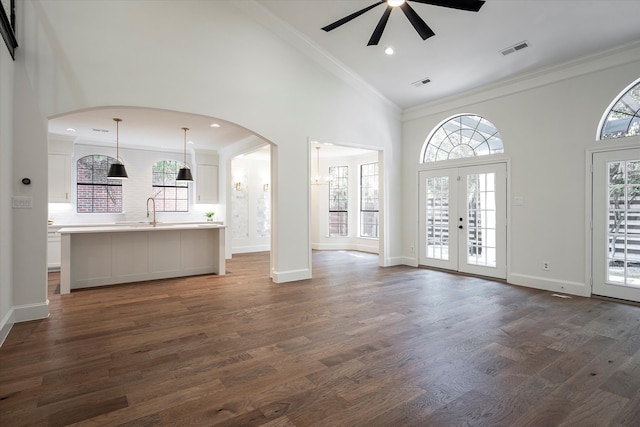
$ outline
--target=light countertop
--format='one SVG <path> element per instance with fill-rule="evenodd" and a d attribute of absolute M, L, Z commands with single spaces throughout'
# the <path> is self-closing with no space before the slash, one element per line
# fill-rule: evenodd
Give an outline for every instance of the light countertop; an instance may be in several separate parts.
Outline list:
<path fill-rule="evenodd" d="M 81 234 L 96 233 L 119 232 L 159 231 L 185 230 L 190 229 L 213 229 L 226 228 L 226 225 L 213 222 L 196 222 L 174 223 L 157 223 L 155 227 L 147 223 L 135 223 L 96 224 L 77 226 L 65 226 L 56 231 L 61 234 Z"/>

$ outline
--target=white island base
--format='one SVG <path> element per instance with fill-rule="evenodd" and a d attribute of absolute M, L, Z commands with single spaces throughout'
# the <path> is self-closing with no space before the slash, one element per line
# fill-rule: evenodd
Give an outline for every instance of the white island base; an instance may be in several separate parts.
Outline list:
<path fill-rule="evenodd" d="M 74 289 L 167 278 L 204 274 L 225 275 L 225 226 L 211 224 L 172 224 L 153 227 L 149 225 L 93 227 L 73 227 L 60 229 L 61 247 L 60 294 L 67 294 Z"/>

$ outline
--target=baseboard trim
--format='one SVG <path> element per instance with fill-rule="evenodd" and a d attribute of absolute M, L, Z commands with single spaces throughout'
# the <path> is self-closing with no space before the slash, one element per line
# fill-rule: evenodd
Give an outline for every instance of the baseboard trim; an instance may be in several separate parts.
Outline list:
<path fill-rule="evenodd" d="M 507 283 L 538 289 L 586 297 L 591 297 L 591 288 L 584 283 L 550 279 L 541 277 L 514 273 L 510 273 L 507 278 Z"/>
<path fill-rule="evenodd" d="M 376 246 L 360 244 L 351 244 L 337 243 L 333 244 L 321 243 L 316 243 L 312 244 L 312 250 L 332 250 L 337 251 L 337 250 L 366 252 L 368 253 L 379 254 L 379 249 L 377 245 Z"/>
<path fill-rule="evenodd" d="M 44 303 L 40 303 L 23 305 L 14 307 L 14 317 L 16 323 L 21 322 L 36 320 L 45 319 L 49 317 L 49 300 L 47 299 Z"/>
<path fill-rule="evenodd" d="M 1 347 L 7 337 L 15 322 L 14 310 L 12 307 L 9 311 L 0 322 L 0 345 Z"/>
<path fill-rule="evenodd" d="M 270 245 L 268 244 L 266 245 L 259 245 L 249 246 L 233 247 L 232 250 L 232 254 L 247 253 L 261 252 L 270 251 Z"/>
<path fill-rule="evenodd" d="M 272 280 L 276 283 L 283 283 L 297 281 L 302 280 L 311 279 L 311 269 L 298 269 L 300 270 L 280 271 L 272 271 Z"/>
<path fill-rule="evenodd" d="M 410 257 L 404 256 L 398 258 L 401 260 L 399 265 L 405 265 L 413 267 L 417 267 L 419 266 L 418 259 L 414 257 Z"/>
<path fill-rule="evenodd" d="M 390 257 L 392 258 L 388 258 L 384 259 L 382 266 L 384 267 L 388 267 L 402 265 L 406 265 L 404 257 Z"/>

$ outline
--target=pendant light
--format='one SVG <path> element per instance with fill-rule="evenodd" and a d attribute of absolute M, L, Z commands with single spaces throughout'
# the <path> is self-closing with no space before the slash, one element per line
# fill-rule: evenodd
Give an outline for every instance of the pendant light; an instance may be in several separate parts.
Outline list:
<path fill-rule="evenodd" d="M 116 162 L 111 164 L 108 173 L 108 178 L 113 179 L 127 179 L 128 177 L 124 164 L 121 161 L 119 157 L 119 130 L 118 126 L 122 119 L 118 118 L 112 118 L 116 123 Z"/>
<path fill-rule="evenodd" d="M 322 176 L 320 174 L 320 168 L 319 151 L 321 147 L 317 146 L 316 149 L 316 175 L 311 178 L 311 185 L 325 185 L 329 183 L 334 178 L 330 175 Z"/>
<path fill-rule="evenodd" d="M 176 178 L 176 181 L 193 181 L 191 170 L 188 168 L 186 160 L 186 150 L 187 138 L 186 134 L 189 129 L 185 127 L 186 128 L 182 128 L 184 131 L 184 158 L 183 167 L 180 169 Z"/>

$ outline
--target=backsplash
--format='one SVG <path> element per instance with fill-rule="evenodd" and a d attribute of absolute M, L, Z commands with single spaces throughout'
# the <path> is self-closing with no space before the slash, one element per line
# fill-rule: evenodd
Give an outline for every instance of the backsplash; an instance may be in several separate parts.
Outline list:
<path fill-rule="evenodd" d="M 112 147 L 95 146 L 76 144 L 71 163 L 71 203 L 49 203 L 48 219 L 53 221 L 53 225 L 65 225 L 80 224 L 147 221 L 146 214 L 146 200 L 154 195 L 151 184 L 151 169 L 153 164 L 161 160 L 182 160 L 182 154 L 173 152 L 162 152 L 132 149 L 120 149 L 120 155 L 127 169 L 129 179 L 123 181 L 123 213 L 76 213 L 76 163 L 79 158 L 91 154 L 99 154 L 114 155 Z M 156 212 L 156 220 L 160 222 L 207 221 L 205 213 L 211 211 L 217 212 L 213 220 L 224 221 L 225 212 L 223 205 L 213 204 L 194 204 L 195 194 L 194 187 L 198 182 L 191 182 L 189 186 L 190 207 L 188 212 Z M 188 160 L 192 168 L 195 167 L 192 157 Z"/>

